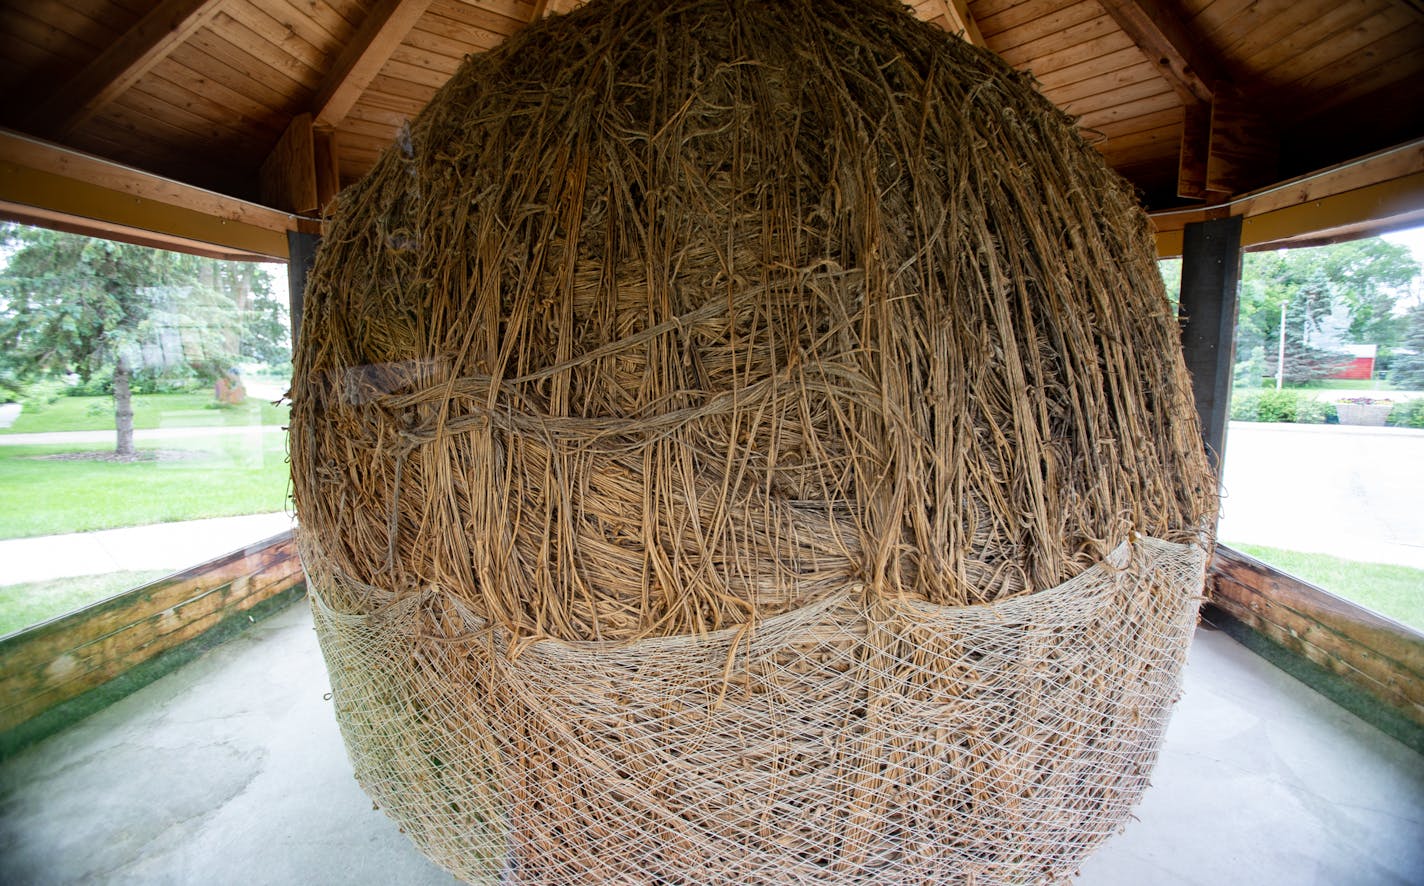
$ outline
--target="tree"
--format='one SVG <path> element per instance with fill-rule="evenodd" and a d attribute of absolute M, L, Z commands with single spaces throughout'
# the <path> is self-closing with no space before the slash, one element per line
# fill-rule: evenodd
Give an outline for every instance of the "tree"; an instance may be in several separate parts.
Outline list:
<path fill-rule="evenodd" d="M 0 234 L 9 258 L 0 274 L 0 382 L 12 386 L 37 378 L 74 373 L 86 381 L 100 373 L 112 372 L 118 457 L 133 458 L 132 384 L 137 371 L 155 375 L 183 372 L 216 379 L 246 352 L 266 359 L 283 352 L 280 308 L 253 267 L 18 225 L 4 225 Z M 255 312 L 259 319 L 255 324 L 244 317 Z M 243 310 L 258 303 L 258 311 Z"/>
<path fill-rule="evenodd" d="M 1282 305 L 1286 305 L 1286 378 L 1303 382 L 1330 374 L 1333 368 L 1350 358 L 1319 345 L 1325 321 L 1340 310 L 1349 321 L 1341 336 L 1344 341 L 1389 346 L 1397 342 L 1402 331 L 1401 319 L 1393 313 L 1397 300 L 1421 270 L 1405 247 L 1374 238 L 1325 246 L 1246 254 L 1244 261 L 1238 328 L 1238 354 L 1249 354 L 1256 346 L 1274 358 L 1281 326 Z"/>
<path fill-rule="evenodd" d="M 1407 315 L 1407 326 L 1399 352 L 1395 358 L 1391 374 L 1391 380 L 1397 387 L 1424 390 L 1424 302 L 1413 307 Z"/>

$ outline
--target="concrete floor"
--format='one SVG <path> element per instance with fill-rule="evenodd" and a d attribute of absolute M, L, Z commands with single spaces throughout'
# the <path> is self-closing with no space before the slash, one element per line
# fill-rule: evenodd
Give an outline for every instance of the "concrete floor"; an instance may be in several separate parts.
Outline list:
<path fill-rule="evenodd" d="M 0 764 L 0 884 L 98 883 L 113 884 L 451 884 L 454 880 L 422 858 L 354 784 L 328 701 L 328 682 L 305 605 L 300 603 L 84 722 Z M 1202 884 L 1424 884 L 1424 758 L 1327 701 L 1220 633 L 1202 630 L 1193 647 L 1183 700 L 1176 713 L 1152 787 L 1126 831 L 1103 846 L 1082 869 L 1079 886 Z"/>

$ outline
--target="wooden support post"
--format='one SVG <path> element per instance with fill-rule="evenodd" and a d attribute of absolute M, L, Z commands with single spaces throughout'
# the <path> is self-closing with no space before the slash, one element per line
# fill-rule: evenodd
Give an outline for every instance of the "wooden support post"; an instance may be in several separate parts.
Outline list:
<path fill-rule="evenodd" d="M 299 339 L 303 309 L 306 281 L 321 239 L 317 234 L 295 231 L 290 231 L 288 235 L 288 275 L 292 344 L 294 353 Z"/>
<path fill-rule="evenodd" d="M 1184 232 L 1181 296 L 1178 312 L 1183 321 L 1182 344 L 1187 367 L 1190 373 L 1204 443 L 1214 468 L 1219 472 L 1224 451 L 1232 376 L 1238 289 L 1241 269 L 1241 242 L 1242 220 L 1239 216 L 1188 224 Z"/>

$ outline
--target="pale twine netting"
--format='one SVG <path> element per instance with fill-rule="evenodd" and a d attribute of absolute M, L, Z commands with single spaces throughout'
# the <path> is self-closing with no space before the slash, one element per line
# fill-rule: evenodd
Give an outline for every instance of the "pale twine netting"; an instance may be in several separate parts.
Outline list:
<path fill-rule="evenodd" d="M 1203 549 L 1141 538 L 1057 588 L 992 604 L 953 608 L 911 601 L 867 607 L 857 586 L 747 628 L 613 645 L 544 640 L 511 657 L 508 636 L 447 595 L 406 596 L 373 615 L 335 612 L 320 593 L 342 579 L 325 575 L 313 588 L 318 635 L 331 672 L 338 717 L 360 783 L 430 858 L 473 883 L 620 884 L 1035 883 L 1070 875 L 1090 850 L 1121 825 L 1149 780 L 1195 621 L 1205 559 Z"/>
<path fill-rule="evenodd" d="M 343 730 L 361 781 L 433 858 L 468 877 L 524 883 L 1027 882 L 1070 874 L 1087 849 L 1121 823 L 1147 777 L 1190 631 L 1215 492 L 1145 219 L 1129 191 L 1022 75 L 885 0 L 599 0 L 529 28 L 495 52 L 470 59 L 363 182 L 343 192 L 310 278 L 293 379 L 292 466 L 304 555 Z"/>

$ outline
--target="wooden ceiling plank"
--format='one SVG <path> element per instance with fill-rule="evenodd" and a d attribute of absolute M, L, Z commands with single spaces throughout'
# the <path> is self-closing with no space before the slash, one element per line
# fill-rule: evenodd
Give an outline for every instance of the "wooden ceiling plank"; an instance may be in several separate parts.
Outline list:
<path fill-rule="evenodd" d="M 513 35 L 525 26 L 526 21 L 498 13 L 490 9 L 457 0 L 434 0 L 431 9 L 442 17 L 478 27 L 506 37 Z"/>
<path fill-rule="evenodd" d="M 430 89 L 432 93 L 447 82 L 449 77 L 422 67 L 407 64 L 397 60 L 389 60 L 380 73 L 399 79 L 424 86 Z"/>
<path fill-rule="evenodd" d="M 1311 28 L 1322 17 L 1322 10 L 1314 4 L 1290 0 L 1280 0 L 1279 8 L 1272 8 L 1271 14 L 1251 23 L 1249 27 L 1231 28 L 1211 36 L 1221 56 L 1254 61 L 1257 54 L 1266 51 L 1279 42 L 1303 30 Z M 1335 4 L 1336 9 L 1362 6 L 1368 0 L 1344 0 Z"/>
<path fill-rule="evenodd" d="M 244 53 L 219 38 L 203 41 L 192 41 L 173 54 L 171 59 L 229 90 L 240 93 L 272 112 L 281 113 L 292 104 L 294 97 L 301 94 L 295 82 L 275 71 L 261 79 L 254 78 L 246 72 L 257 69 L 244 67 L 231 61 Z"/>
<path fill-rule="evenodd" d="M 1208 4 L 1198 11 L 1187 8 L 1187 4 L 1177 0 L 1176 4 L 1192 32 L 1212 46 L 1223 49 L 1232 36 L 1251 30 L 1274 18 L 1289 7 L 1296 6 L 1314 7 L 1317 15 L 1324 4 L 1321 0 L 1229 0 Z M 1333 4 L 1339 0 L 1324 0 Z"/>
<path fill-rule="evenodd" d="M 253 97 L 249 93 L 232 87 L 201 70 L 194 69 L 175 58 L 171 58 L 164 66 L 145 79 L 145 88 L 151 81 L 163 87 L 150 90 L 161 97 L 186 100 L 205 117 L 220 113 L 223 120 L 236 123 L 240 131 L 253 133 L 260 139 L 265 139 L 264 132 L 274 137 L 282 130 L 286 117 L 282 111 Z M 231 74 L 220 65 L 212 65 L 223 77 Z M 202 59 L 194 59 L 201 64 Z"/>
<path fill-rule="evenodd" d="M 996 34 L 995 51 L 1001 53 L 1033 41 L 1058 34 L 1067 28 L 1083 24 L 1103 15 L 1102 5 L 1096 0 L 1081 0 L 1057 10 Z"/>
<path fill-rule="evenodd" d="M 1181 101 L 1172 91 L 1167 90 L 1133 101 L 1127 101 L 1078 115 L 1078 125 L 1098 129 L 1105 125 L 1181 107 Z"/>
<path fill-rule="evenodd" d="M 1279 82 L 1281 77 L 1272 75 L 1272 70 L 1325 41 L 1332 35 L 1346 30 L 1359 19 L 1358 11 L 1353 5 L 1343 4 L 1328 9 L 1302 27 L 1296 29 L 1265 46 L 1252 56 L 1249 61 L 1257 79 L 1269 82 Z"/>
<path fill-rule="evenodd" d="M 1143 55 L 1127 35 L 1119 30 L 1113 30 L 1102 37 L 1052 52 L 1031 61 L 1028 67 L 1035 76 L 1041 77 L 1075 65 L 1102 61 L 1102 70 L 1112 70 L 1119 64 L 1120 59 L 1112 54 L 1125 50 L 1130 51 L 1130 59 L 1134 62 L 1142 61 Z"/>
<path fill-rule="evenodd" d="M 1272 84 L 1273 89 L 1294 90 L 1298 83 L 1323 82 L 1339 85 L 1347 82 L 1351 74 L 1372 62 L 1371 52 L 1380 44 L 1391 41 L 1419 52 L 1424 44 L 1424 23 L 1414 18 L 1407 10 L 1391 8 L 1341 30 L 1271 67 L 1264 75 Z"/>
<path fill-rule="evenodd" d="M 259 72 L 264 79 L 272 78 L 272 87 L 285 91 L 289 88 L 295 90 L 294 94 L 306 94 L 319 79 L 320 74 L 315 68 L 285 51 L 239 20 L 220 13 L 215 19 L 216 28 L 199 32 L 190 41 L 193 45 L 219 54 L 241 70 Z"/>
<path fill-rule="evenodd" d="M 447 17 L 432 5 L 425 16 L 412 32 L 411 40 L 436 38 L 441 41 L 447 41 L 458 46 L 471 45 L 481 50 L 492 49 L 504 41 L 507 37 L 476 24 L 457 19 Z"/>
<path fill-rule="evenodd" d="M 1105 135 L 1110 139 L 1125 137 L 1170 126 L 1180 126 L 1183 119 L 1183 108 L 1179 106 L 1108 123 L 1097 127 L 1082 127 Z"/>
<path fill-rule="evenodd" d="M 252 51 L 260 58 L 270 58 L 283 53 L 298 62 L 306 73 L 300 78 L 303 82 L 318 83 L 330 60 L 330 52 L 315 46 L 283 27 L 282 23 L 261 8 L 246 0 L 240 0 L 225 7 L 224 13 L 244 25 L 246 30 L 257 36 L 259 42 L 252 45 Z"/>
<path fill-rule="evenodd" d="M 1045 95 L 1052 95 L 1054 90 L 1093 79 L 1106 74 L 1144 64 L 1144 57 L 1140 49 L 1124 38 L 1126 45 L 1114 51 L 1087 60 L 1046 71 L 1040 70 L 1032 71 Z"/>
<path fill-rule="evenodd" d="M 364 21 L 322 82 L 312 103 L 315 123 L 319 126 L 333 128 L 338 126 L 430 4 L 431 0 L 382 0 Z"/>
<path fill-rule="evenodd" d="M 265 0 L 271 4 L 284 3 L 291 14 L 306 20 L 319 31 L 310 32 L 306 39 L 317 46 L 334 45 L 343 45 L 350 40 L 359 25 L 353 25 L 330 4 L 321 0 Z"/>
<path fill-rule="evenodd" d="M 462 61 L 463 56 L 454 56 L 429 51 L 419 47 L 400 45 L 390 55 L 389 60 L 441 74 L 448 79 L 458 68 Z"/>
<path fill-rule="evenodd" d="M 1137 65 L 1104 74 L 1097 78 L 1069 85 L 1044 93 L 1053 103 L 1071 115 L 1077 115 L 1113 105 L 1118 102 L 1135 100 L 1164 92 L 1174 93 L 1170 86 L 1157 73 L 1155 67 L 1144 61 Z"/>
<path fill-rule="evenodd" d="M 1023 2 L 987 3 L 982 0 L 975 0 L 974 5 L 975 18 L 987 39 L 992 38 L 1042 17 L 1056 12 L 1067 6 L 1074 4 L 1078 0 L 1023 0 Z"/>
<path fill-rule="evenodd" d="M 1163 74 L 1185 100 L 1210 102 L 1218 86 L 1227 79 L 1219 64 L 1203 44 L 1181 21 L 1178 13 L 1160 0 L 1101 0 L 1107 12 L 1149 58 L 1158 64 Z"/>
<path fill-rule="evenodd" d="M 1413 85 L 1424 79 L 1424 56 L 1420 52 L 1421 41 L 1396 33 L 1374 44 L 1366 50 L 1327 70 L 1320 71 L 1292 84 L 1291 90 L 1304 94 L 1322 96 L 1310 104 L 1310 114 L 1315 115 L 1337 107 L 1366 94 L 1398 84 Z M 1401 100 L 1396 106 L 1402 113 L 1412 105 Z"/>
<path fill-rule="evenodd" d="M 1025 66 L 1052 55 L 1113 35 L 1118 30 L 1112 19 L 1104 15 L 1098 15 L 1091 19 L 1021 44 L 1010 49 L 998 50 L 998 54 L 1008 63 L 1015 66 Z"/>
<path fill-rule="evenodd" d="M 473 51 L 482 51 L 496 47 L 504 38 L 481 29 L 467 29 L 454 22 L 428 13 L 407 37 L 405 45 L 457 59 L 462 59 Z"/>
<path fill-rule="evenodd" d="M 44 102 L 38 104 L 36 113 L 27 122 L 33 130 L 47 135 L 66 136 L 129 89 L 171 51 L 207 23 L 216 13 L 220 0 L 164 0 Z"/>
<path fill-rule="evenodd" d="M 6 8 L 0 11 L 0 33 L 11 34 L 9 25 L 26 18 L 40 26 L 54 44 L 64 43 L 83 48 L 85 59 L 92 58 L 120 37 L 134 22 L 127 15 L 111 13 L 98 21 L 68 4 L 49 0 L 30 0 L 23 9 Z M 108 12 L 107 7 L 101 6 L 100 10 Z"/>
<path fill-rule="evenodd" d="M 386 71 L 374 78 L 366 95 L 378 94 L 416 101 L 424 105 L 434 94 L 435 88 L 430 86 L 396 77 Z"/>

